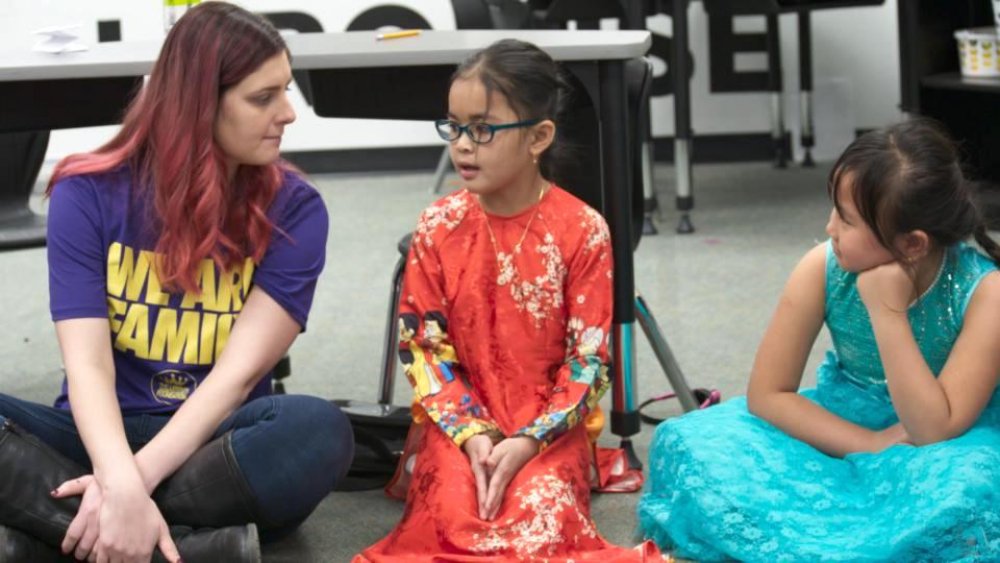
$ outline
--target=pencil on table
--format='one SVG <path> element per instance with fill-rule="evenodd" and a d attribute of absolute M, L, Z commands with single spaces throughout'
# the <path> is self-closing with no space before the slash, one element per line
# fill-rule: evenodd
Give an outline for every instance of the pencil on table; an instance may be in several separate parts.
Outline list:
<path fill-rule="evenodd" d="M 378 34 L 375 39 L 378 41 L 402 38 L 407 37 L 417 36 L 421 33 L 421 29 L 412 29 L 408 30 L 403 30 L 392 32 Z"/>

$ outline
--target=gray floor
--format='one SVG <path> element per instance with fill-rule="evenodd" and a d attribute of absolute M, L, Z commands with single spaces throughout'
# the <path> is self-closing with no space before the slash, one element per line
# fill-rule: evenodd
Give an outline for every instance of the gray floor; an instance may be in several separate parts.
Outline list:
<path fill-rule="evenodd" d="M 643 239 L 635 257 L 636 283 L 652 309 L 691 385 L 718 388 L 726 399 L 743 393 L 756 347 L 786 277 L 800 256 L 824 235 L 823 229 L 829 210 L 825 187 L 828 164 L 812 169 L 775 170 L 767 163 L 704 165 L 695 167 L 697 208 L 693 216 L 697 232 L 682 236 L 672 231 L 678 217 L 673 208 L 673 169 L 662 164 L 655 171 L 658 194 L 665 210 L 657 221 L 661 234 Z M 390 277 L 396 258 L 395 241 L 413 226 L 418 214 L 433 198 L 428 192 L 431 173 L 373 175 L 326 175 L 313 178 L 326 200 L 332 219 L 327 268 L 321 278 L 308 330 L 292 348 L 293 373 L 287 390 L 334 398 L 375 399 Z M 0 254 L 0 290 L 8 319 L 0 332 L 0 356 L 8 359 L 0 368 L 0 392 L 49 403 L 61 379 L 58 351 L 48 314 L 44 249 Z M 402 505 L 375 492 L 331 494 L 295 535 L 265 548 L 265 561 L 308 562 L 342 562 L 389 531 L 402 513 Z M 599 528 L 610 540 L 622 544 L 635 543 L 634 507 L 639 495 L 597 495 L 592 509 Z M 645 397 L 668 390 L 668 384 L 640 333 L 637 356 L 639 397 Z M 647 426 L 634 438 L 640 458 L 645 459 L 652 428 Z M 811 372 L 828 342 L 825 332 L 812 356 L 804 382 L 812 383 Z M 406 383 L 396 386 L 395 402 L 407 404 Z M 650 411 L 665 416 L 681 412 L 675 404 Z M 615 444 L 613 436 L 605 435 L 606 443 Z"/>

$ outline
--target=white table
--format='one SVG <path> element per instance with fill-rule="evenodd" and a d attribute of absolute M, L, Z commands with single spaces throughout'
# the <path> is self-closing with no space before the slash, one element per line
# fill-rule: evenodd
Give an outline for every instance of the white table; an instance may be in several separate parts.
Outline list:
<path fill-rule="evenodd" d="M 549 30 L 446 30 L 442 31 L 424 31 L 418 36 L 376 42 L 376 32 L 360 31 L 337 33 L 312 33 L 287 35 L 285 39 L 293 56 L 293 69 L 454 65 L 475 51 L 503 38 L 515 38 L 535 43 L 558 61 L 583 61 L 627 59 L 643 56 L 651 46 L 651 37 L 648 31 L 615 31 L 581 30 L 577 31 Z M 112 42 L 93 45 L 88 51 L 58 54 L 36 52 L 28 50 L 0 52 L 0 82 L 31 80 L 60 80 L 78 78 L 137 76 L 148 74 L 158 54 L 161 42 Z"/>

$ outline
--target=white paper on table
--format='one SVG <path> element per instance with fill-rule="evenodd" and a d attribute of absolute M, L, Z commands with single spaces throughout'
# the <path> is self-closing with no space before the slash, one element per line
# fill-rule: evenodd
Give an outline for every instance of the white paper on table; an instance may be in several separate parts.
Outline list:
<path fill-rule="evenodd" d="M 89 47 L 79 39 L 77 32 L 79 25 L 73 25 L 69 26 L 53 26 L 40 29 L 33 33 L 44 38 L 33 46 L 34 51 L 53 53 L 58 53 L 84 51 Z"/>

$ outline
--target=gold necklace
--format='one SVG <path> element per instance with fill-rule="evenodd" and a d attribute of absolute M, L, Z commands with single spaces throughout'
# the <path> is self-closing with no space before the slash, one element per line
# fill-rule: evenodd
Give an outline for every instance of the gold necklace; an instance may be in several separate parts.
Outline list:
<path fill-rule="evenodd" d="M 533 207 L 532 213 L 518 241 L 509 255 L 502 252 L 490 224 L 490 216 L 484 212 L 484 217 L 490 239 L 494 250 L 495 256 L 499 269 L 497 280 L 498 285 L 502 286 L 512 281 L 514 276 L 513 259 L 514 255 L 520 254 L 523 243 L 537 214 L 537 209 L 544 195 L 547 183 L 539 190 L 539 195 L 537 200 Z M 479 206 L 482 208 L 481 201 Z"/>

